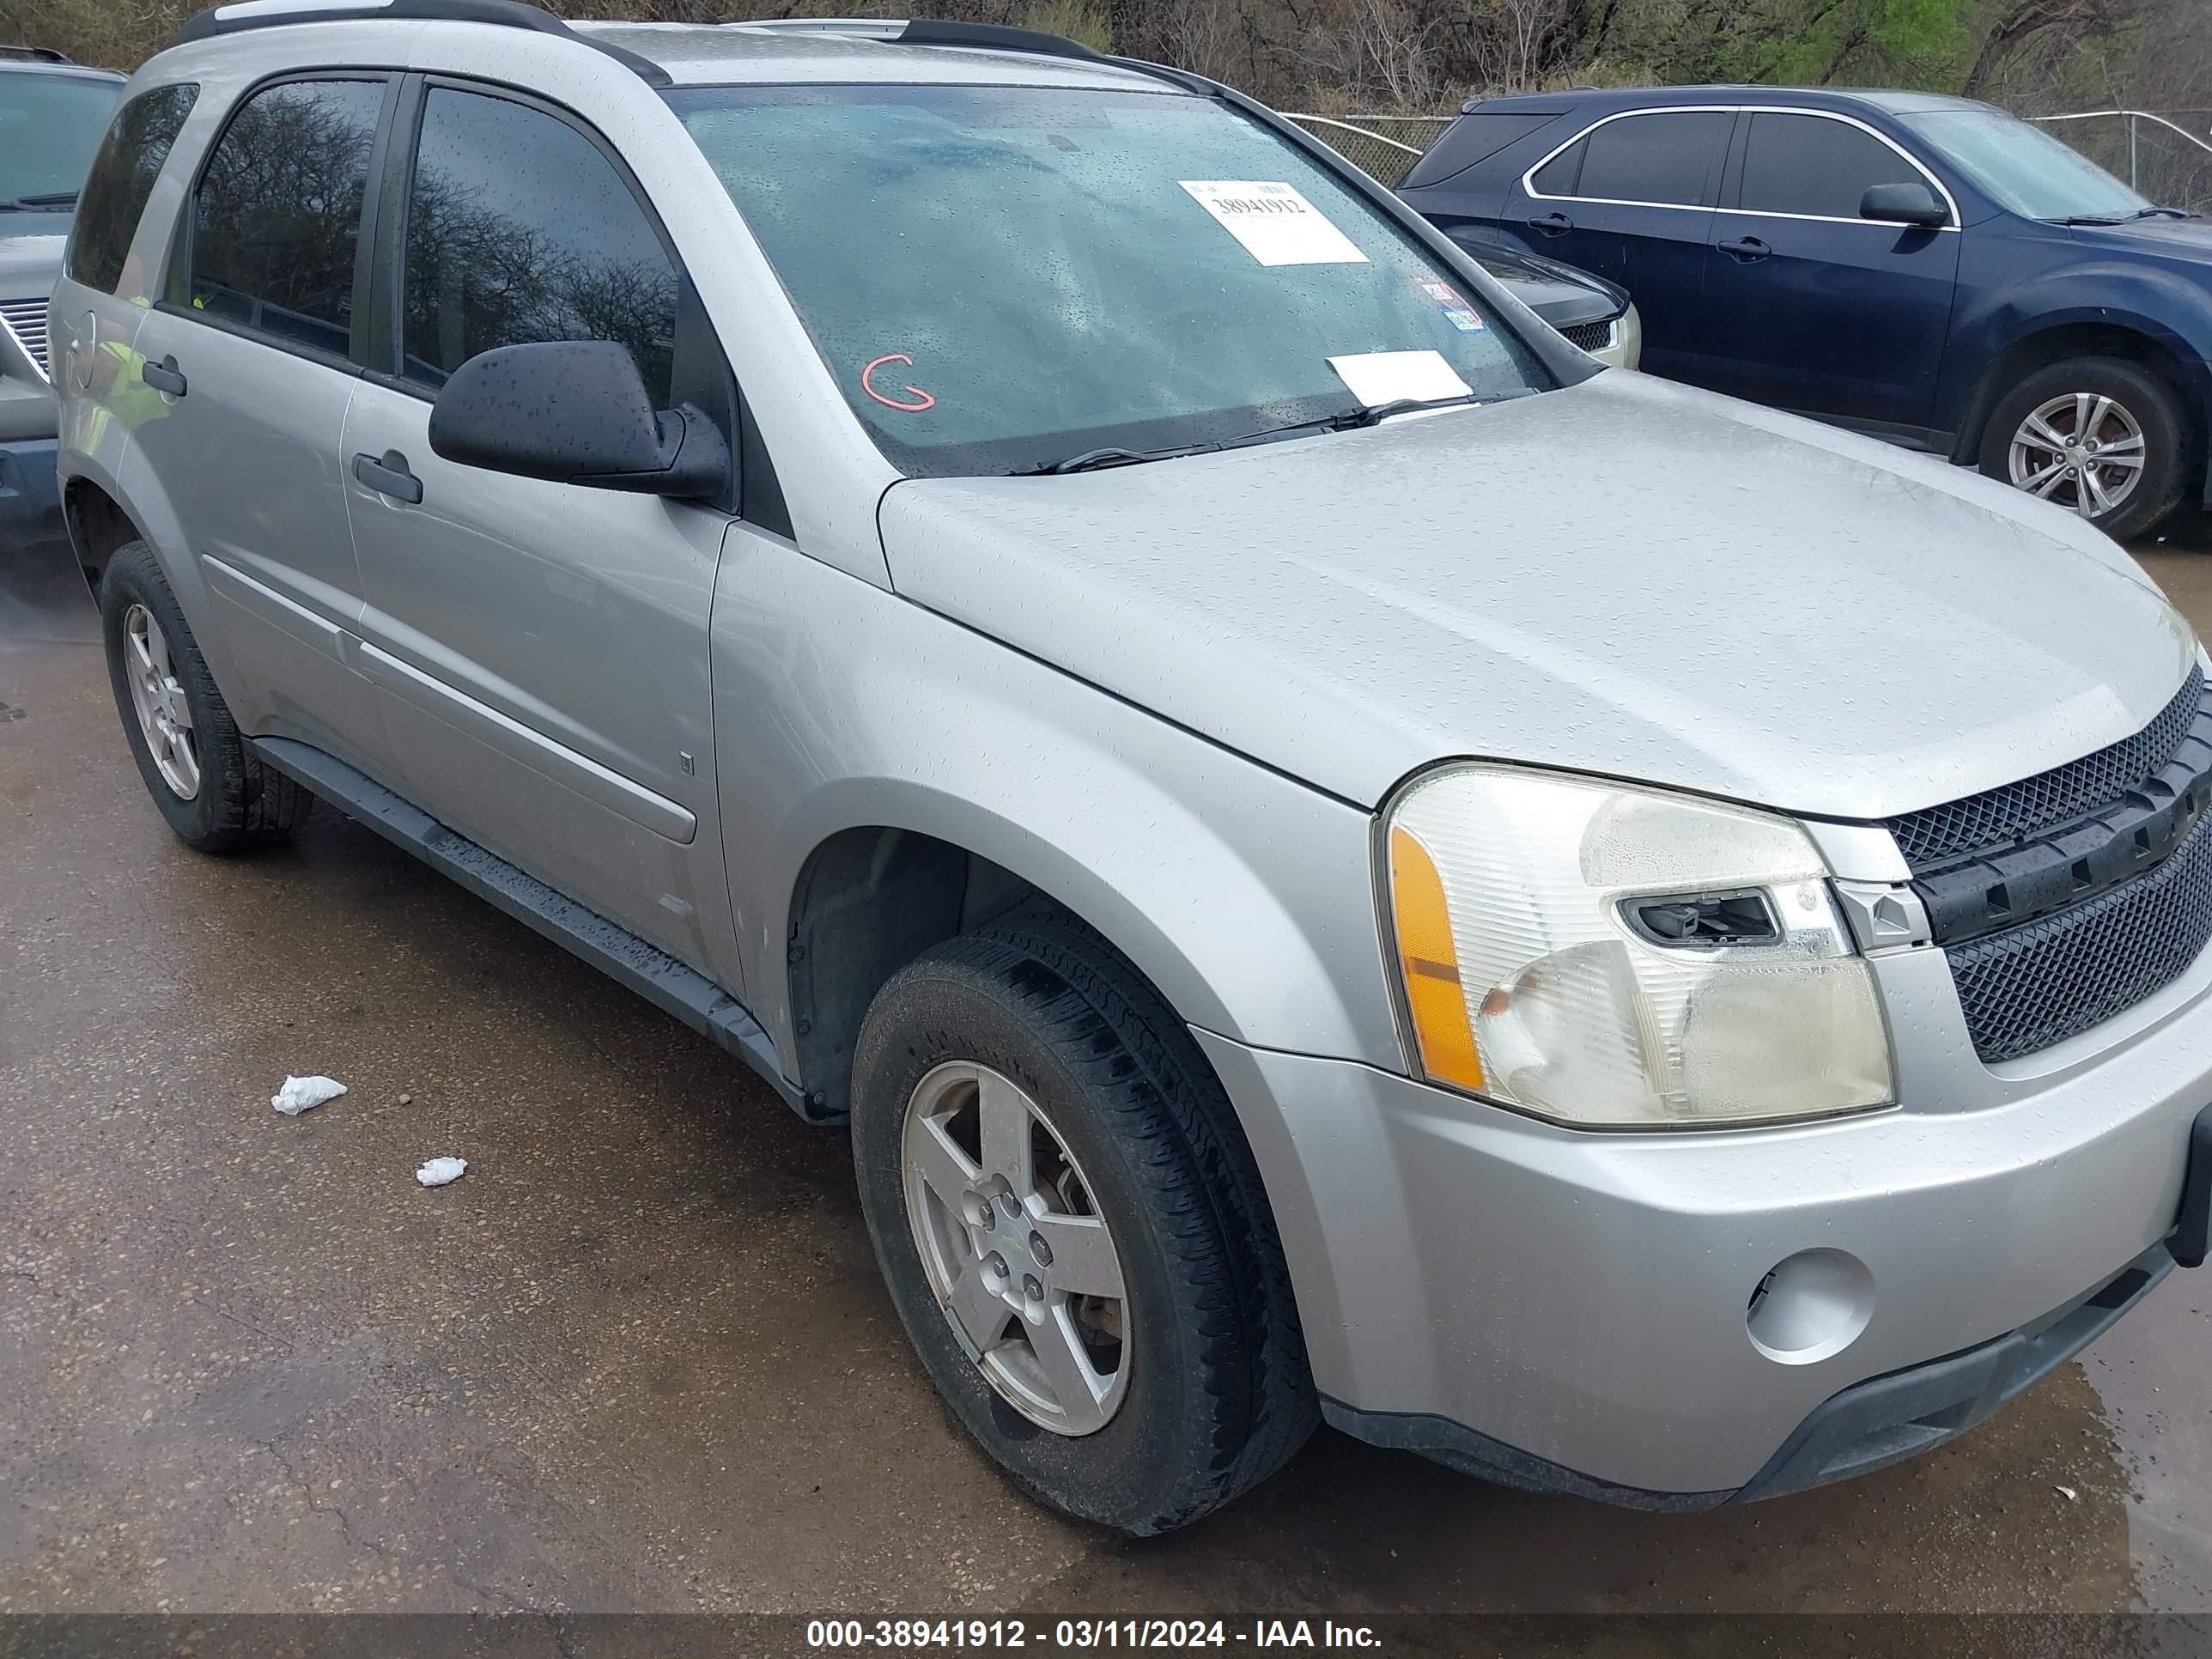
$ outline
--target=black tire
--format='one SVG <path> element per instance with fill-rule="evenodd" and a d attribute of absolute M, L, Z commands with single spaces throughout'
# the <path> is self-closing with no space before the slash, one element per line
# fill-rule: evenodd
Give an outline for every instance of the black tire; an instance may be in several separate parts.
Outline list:
<path fill-rule="evenodd" d="M 283 840 L 307 817 L 314 799 L 305 787 L 264 764 L 240 735 L 151 549 L 142 540 L 118 548 L 106 568 L 99 590 L 103 636 L 114 697 L 132 754 L 149 792 L 173 832 L 188 846 L 210 854 L 244 851 Z M 163 777 L 141 726 L 126 676 L 125 622 L 133 605 L 143 606 L 158 624 L 167 645 L 172 672 L 189 709 L 200 772 L 198 793 L 185 799 Z"/>
<path fill-rule="evenodd" d="M 2127 411 L 2142 433 L 2145 464 L 2132 491 L 2112 510 L 2088 520 L 2118 541 L 2142 536 L 2170 516 L 2183 501 L 2199 449 L 2199 439 L 2179 393 L 2163 377 L 2138 362 L 2107 356 L 2079 356 L 2059 361 L 2027 376 L 1997 400 L 1983 435 L 1978 465 L 1984 475 L 2010 483 L 2009 459 L 2012 441 L 2031 413 L 2050 401 L 2079 392 L 2109 398 Z M 2077 484 L 2061 482 L 2052 494 L 2061 506 L 2073 501 Z"/>
<path fill-rule="evenodd" d="M 879 1262 L 905 1329 L 953 1414 L 1019 1487 L 1061 1513 L 1133 1535 L 1155 1534 L 1192 1522 L 1276 1472 L 1310 1436 L 1318 1415 L 1285 1266 L 1256 1167 L 1224 1091 L 1182 1021 L 1132 966 L 1087 928 L 1049 917 L 1003 923 L 936 947 L 894 975 L 865 1018 L 854 1062 L 853 1133 L 860 1199 Z M 961 1346 L 932 1290 L 907 1218 L 901 1138 L 908 1103 L 927 1073 L 952 1059 L 987 1065 L 1019 1085 L 1048 1113 L 1082 1170 L 1122 1254 L 1132 1331 L 1127 1394 L 1104 1427 L 1075 1438 L 1038 1426 L 1006 1401 Z"/>

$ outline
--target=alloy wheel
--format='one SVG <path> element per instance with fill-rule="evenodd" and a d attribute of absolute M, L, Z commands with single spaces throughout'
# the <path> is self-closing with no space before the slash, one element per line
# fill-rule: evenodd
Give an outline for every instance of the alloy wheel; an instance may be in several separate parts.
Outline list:
<path fill-rule="evenodd" d="M 200 787 L 201 769 L 192 719 L 185 693 L 174 672 L 164 632 L 146 605 L 133 603 L 125 612 L 122 626 L 125 678 L 144 741 L 164 783 L 182 800 L 194 799 Z"/>
<path fill-rule="evenodd" d="M 1074 1157 L 1042 1107 L 1021 1087 L 989 1067 L 957 1060 L 939 1066 L 922 1079 L 908 1101 L 902 1132 L 902 1182 L 910 1228 L 931 1286 L 962 1347 L 1002 1398 L 1032 1423 L 1072 1437 L 1093 1433 L 1110 1421 L 1126 1397 L 1132 1335 L 1120 1253 Z"/>
<path fill-rule="evenodd" d="M 2008 474 L 2013 485 L 2094 520 L 2116 513 L 2136 490 L 2146 464 L 2145 437 L 2140 422 L 2126 407 L 2109 396 L 2080 392 L 2049 399 L 2027 414 L 2009 442 Z"/>

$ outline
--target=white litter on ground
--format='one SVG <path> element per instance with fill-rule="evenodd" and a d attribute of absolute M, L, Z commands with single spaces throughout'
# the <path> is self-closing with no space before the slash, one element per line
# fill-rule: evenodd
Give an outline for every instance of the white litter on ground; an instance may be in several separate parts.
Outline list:
<path fill-rule="evenodd" d="M 2075 1489 L 2063 1486 L 2057 1486 L 2055 1489 L 2065 1498 L 2069 1502 L 2077 1501 L 2077 1493 Z"/>
<path fill-rule="evenodd" d="M 271 1105 L 277 1113 L 295 1116 L 348 1092 L 346 1085 L 329 1077 L 319 1075 L 288 1076 L 278 1093 L 271 1097 Z"/>
<path fill-rule="evenodd" d="M 416 1170 L 416 1180 L 426 1188 L 434 1188 L 448 1184 L 460 1178 L 468 1167 L 466 1160 L 457 1157 L 443 1156 L 430 1159 Z"/>

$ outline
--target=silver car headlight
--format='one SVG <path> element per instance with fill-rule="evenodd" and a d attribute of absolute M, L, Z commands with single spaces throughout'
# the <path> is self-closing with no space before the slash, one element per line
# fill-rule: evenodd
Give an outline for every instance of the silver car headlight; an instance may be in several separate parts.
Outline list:
<path fill-rule="evenodd" d="M 1887 1033 L 1869 963 L 1857 954 L 1828 886 L 1826 863 L 1804 829 L 1788 818 L 1668 792 L 1495 765 L 1457 763 L 1425 775 L 1398 797 L 1383 823 L 1387 903 L 1403 1004 L 1420 1070 L 1431 1079 L 1565 1125 L 1608 1128 L 1696 1128 L 1838 1113 L 1886 1105 L 1894 1097 Z"/>

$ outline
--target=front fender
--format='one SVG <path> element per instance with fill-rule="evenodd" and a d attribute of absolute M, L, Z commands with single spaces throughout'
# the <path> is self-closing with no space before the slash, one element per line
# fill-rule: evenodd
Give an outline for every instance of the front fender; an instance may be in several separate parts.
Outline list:
<path fill-rule="evenodd" d="M 1402 1066 L 1373 897 L 1370 813 L 1288 779 L 764 536 L 733 529 L 719 578 L 713 630 L 719 785 L 749 1000 L 784 1054 L 795 1051 L 787 950 L 795 891 L 815 850 L 842 830 L 888 826 L 934 836 L 1004 866 L 1086 921 L 1141 969 L 1188 1022 L 1256 1046 Z"/>
<path fill-rule="evenodd" d="M 1981 293 L 1963 283 L 1942 397 L 1943 424 L 1966 439 L 1978 433 L 1982 419 L 2001 389 L 1990 385 L 1990 370 L 2016 350 L 2058 331 L 2087 326 L 2123 330 L 2153 342 L 2175 360 L 2200 419 L 2212 416 L 2212 374 L 2205 365 L 2212 349 L 2212 289 L 2175 270 L 2102 258 L 2030 276 Z"/>

